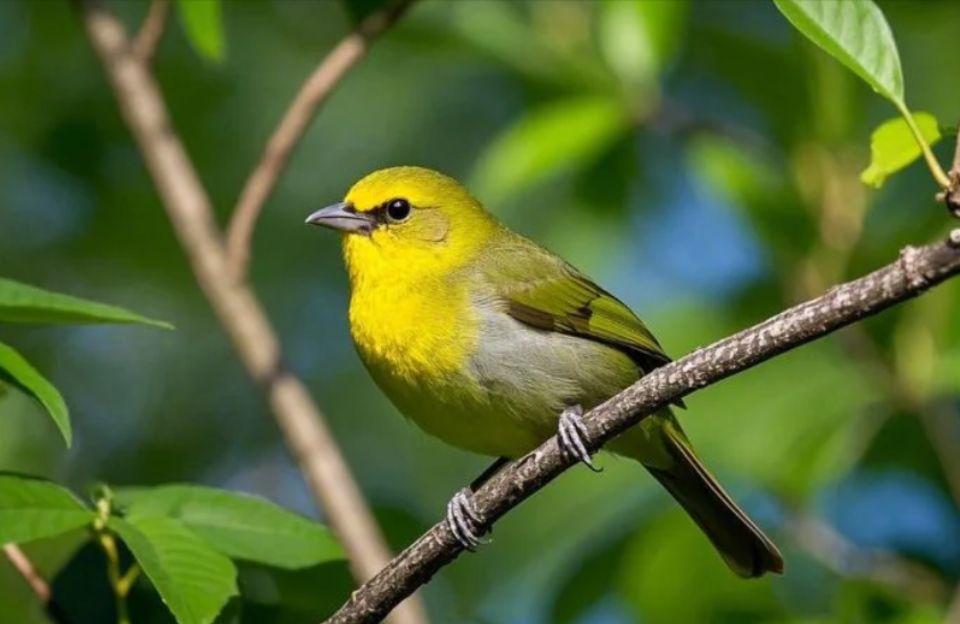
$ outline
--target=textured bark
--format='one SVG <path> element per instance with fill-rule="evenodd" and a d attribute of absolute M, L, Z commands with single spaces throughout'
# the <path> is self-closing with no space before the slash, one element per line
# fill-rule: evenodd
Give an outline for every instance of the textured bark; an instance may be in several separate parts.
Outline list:
<path fill-rule="evenodd" d="M 918 248 L 905 247 L 898 260 L 859 279 L 834 287 L 822 296 L 793 307 L 765 321 L 657 369 L 585 415 L 588 448 L 594 450 L 647 415 L 693 392 L 757 365 L 769 359 L 913 297 L 960 272 L 960 229 L 952 231 L 947 241 Z M 455 559 L 463 550 L 444 522 L 439 523 L 392 560 L 386 568 L 352 594 L 351 598 L 328 620 L 328 624 L 353 624 L 379 621 L 402 599 L 426 582 L 442 567 Z M 571 459 L 561 453 L 555 436 L 493 477 L 472 496 L 478 515 L 488 529 L 494 522 L 573 465 Z"/>

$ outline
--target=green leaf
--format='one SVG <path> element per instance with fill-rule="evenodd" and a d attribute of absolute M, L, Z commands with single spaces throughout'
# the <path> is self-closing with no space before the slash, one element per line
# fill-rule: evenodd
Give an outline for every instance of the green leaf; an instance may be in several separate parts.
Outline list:
<path fill-rule="evenodd" d="M 110 517 L 107 526 L 123 540 L 179 624 L 210 624 L 230 598 L 238 593 L 236 581 L 236 568 L 229 559 L 212 548 L 180 522 L 167 517 L 146 515 L 131 515 L 124 519 Z"/>
<path fill-rule="evenodd" d="M 63 398 L 57 389 L 22 357 L 16 350 L 0 342 L 0 379 L 19 389 L 39 402 L 45 409 L 51 417 L 59 430 L 67 446 L 71 446 L 72 438 L 72 432 L 68 409 Z"/>
<path fill-rule="evenodd" d="M 95 519 L 95 513 L 84 506 L 69 490 L 43 479 L 9 473 L 0 473 L 0 544 L 26 542 L 39 539 L 53 537 L 87 525 Z"/>
<path fill-rule="evenodd" d="M 864 80 L 876 91 L 896 104 L 900 108 L 904 107 L 904 88 L 902 70 L 895 42 L 891 31 L 881 11 L 872 0 L 774 0 L 775 4 L 790 22 L 804 35 L 850 69 Z"/>
<path fill-rule="evenodd" d="M 262 498 L 205 487 L 188 485 L 168 485 L 155 488 L 125 488 L 114 491 L 114 499 L 121 509 L 126 508 L 130 514 L 170 516 L 179 520 L 218 551 L 233 558 L 252 561 L 289 569 L 301 568 L 343 558 L 344 554 L 340 546 L 327 527 L 288 511 Z"/>
<path fill-rule="evenodd" d="M 649 85 L 655 82 L 659 74 L 678 46 L 688 7 L 686 0 L 673 0 L 666 2 L 651 2 L 647 0 L 607 0 L 599 6 L 599 45 L 606 62 L 623 81 L 630 85 Z"/>
<path fill-rule="evenodd" d="M 174 328 L 169 323 L 145 317 L 122 308 L 95 302 L 71 296 L 52 292 L 4 278 L 0 278 L 0 321 L 25 323 L 74 324 L 109 323 L 120 324 L 143 324 L 168 329 Z"/>
<path fill-rule="evenodd" d="M 627 127 L 626 115 L 620 103 L 613 98 L 599 97 L 586 97 L 559 102 L 531 112 L 506 130 L 492 143 L 477 165 L 475 180 L 478 192 L 486 201 L 497 202 L 551 176 L 598 155 L 618 138 Z"/>
<path fill-rule="evenodd" d="M 226 45 L 224 36 L 221 0 L 177 0 L 177 6 L 179 15 L 189 41 L 199 55 L 208 60 L 216 62 L 221 62 L 225 56 Z"/>
<path fill-rule="evenodd" d="M 880 188 L 888 176 L 907 166 L 924 154 L 905 118 L 893 118 L 878 126 L 871 135 L 871 162 L 868 168 L 861 173 L 861 181 L 875 188 Z M 927 144 L 932 146 L 942 137 L 938 121 L 933 115 L 923 112 L 912 113 L 916 125 Z"/>

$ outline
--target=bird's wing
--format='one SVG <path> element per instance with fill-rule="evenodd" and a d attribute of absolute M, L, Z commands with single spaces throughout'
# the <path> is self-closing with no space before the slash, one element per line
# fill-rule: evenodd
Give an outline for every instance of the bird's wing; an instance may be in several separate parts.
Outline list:
<path fill-rule="evenodd" d="M 488 282 L 505 305 L 508 314 L 519 321 L 537 328 L 595 340 L 619 349 L 631 357 L 644 372 L 671 361 L 656 339 L 644 324 L 627 306 L 563 260 L 526 239 L 517 237 L 492 255 L 497 261 L 488 263 L 484 270 Z"/>

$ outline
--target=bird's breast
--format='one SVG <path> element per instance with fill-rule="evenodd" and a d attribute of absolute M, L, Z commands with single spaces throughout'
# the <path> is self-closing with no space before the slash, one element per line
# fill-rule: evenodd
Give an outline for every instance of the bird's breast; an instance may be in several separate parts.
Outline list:
<path fill-rule="evenodd" d="M 443 380 L 461 371 L 475 348 L 477 339 L 476 320 L 471 312 L 466 291 L 441 281 L 428 279 L 412 280 L 392 277 L 380 280 L 370 279 L 354 285 L 350 306 L 350 325 L 352 336 L 361 357 L 377 378 L 388 377 L 391 384 L 426 385 Z"/>

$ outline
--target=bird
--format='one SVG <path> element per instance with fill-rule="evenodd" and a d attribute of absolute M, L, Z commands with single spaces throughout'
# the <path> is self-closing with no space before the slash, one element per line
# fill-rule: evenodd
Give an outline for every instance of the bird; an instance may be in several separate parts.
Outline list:
<path fill-rule="evenodd" d="M 342 200 L 309 214 L 306 223 L 339 231 L 350 286 L 349 327 L 356 350 L 368 373 L 401 413 L 426 432 L 455 447 L 498 458 L 482 477 L 454 496 L 447 505 L 446 522 L 460 544 L 471 550 L 482 542 L 482 529 L 469 493 L 509 461 L 522 457 L 555 435 L 563 453 L 595 469 L 584 441 L 584 413 L 671 360 L 645 324 L 622 302 L 563 259 L 504 225 L 452 177 L 423 167 L 401 166 L 377 170 L 356 181 Z M 671 409 L 665 407 L 610 441 L 605 449 L 639 462 L 681 505 L 734 573 L 745 578 L 783 572 L 783 558 L 775 545 L 724 490 L 699 459 Z"/>

